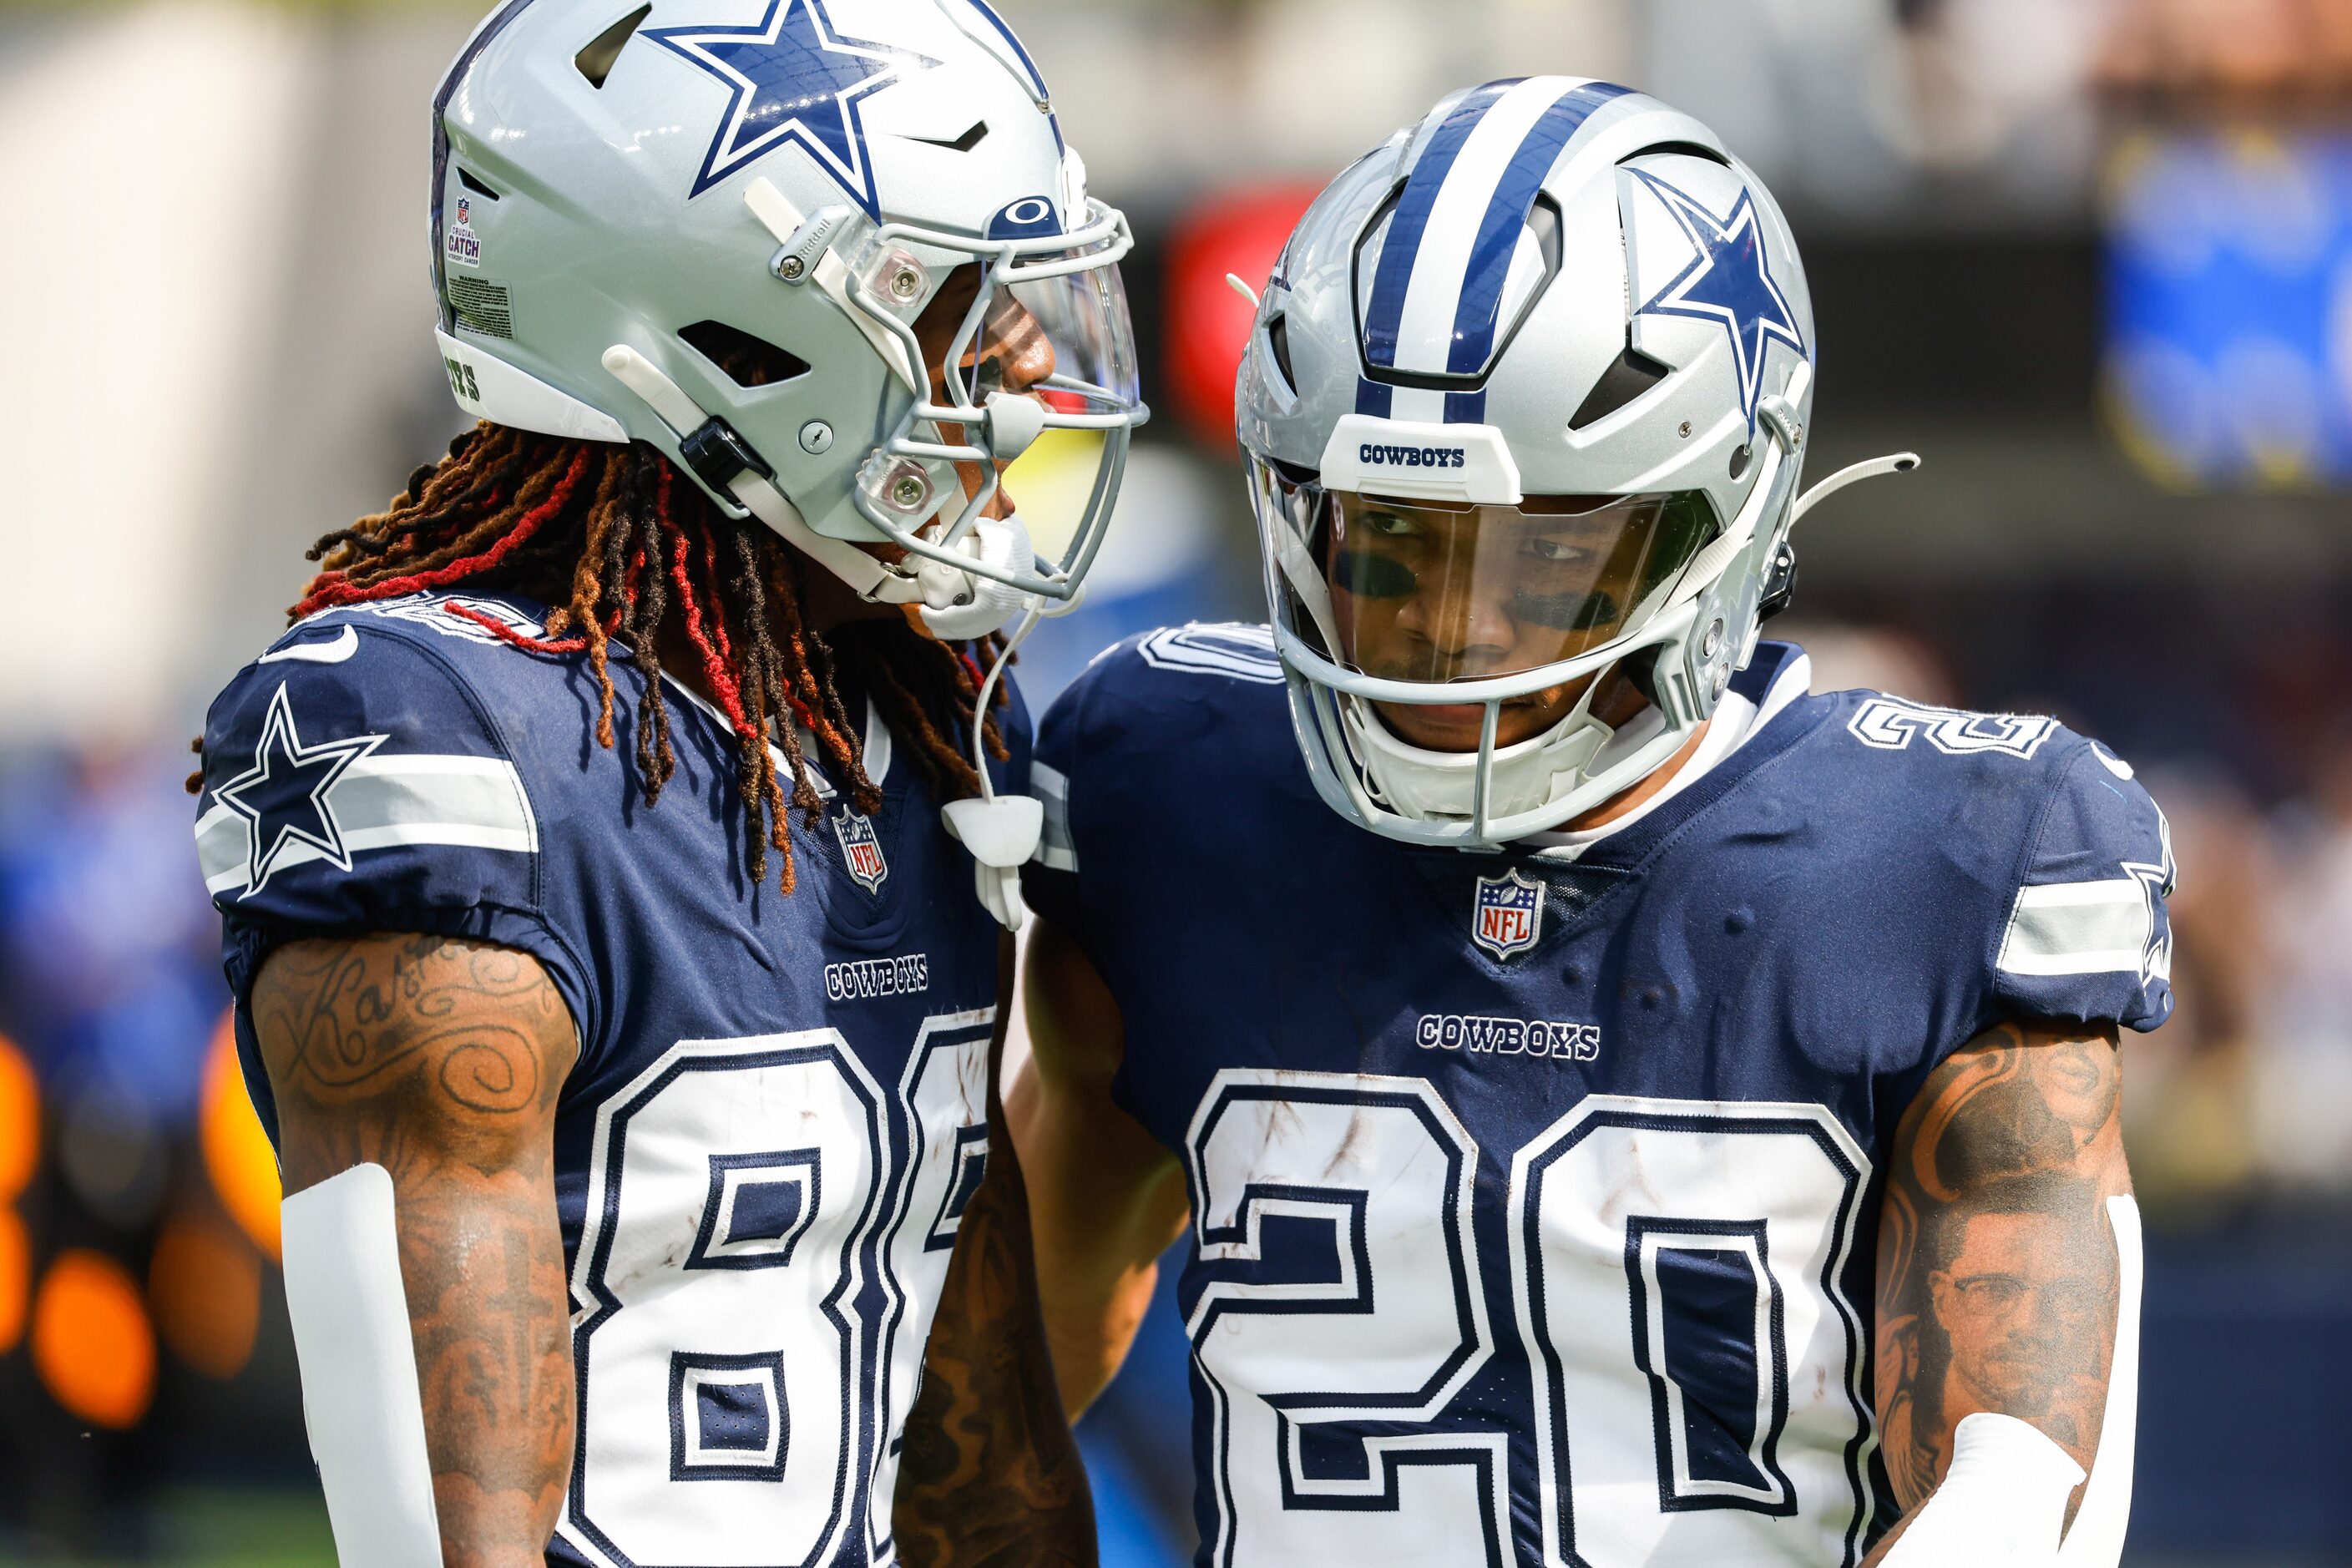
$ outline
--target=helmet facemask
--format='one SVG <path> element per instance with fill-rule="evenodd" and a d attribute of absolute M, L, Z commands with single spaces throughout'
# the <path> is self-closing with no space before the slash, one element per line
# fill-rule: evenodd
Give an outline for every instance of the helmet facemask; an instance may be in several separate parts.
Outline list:
<path fill-rule="evenodd" d="M 1740 564 L 1777 546 L 1791 500 L 1797 468 L 1774 439 L 1747 508 L 1724 527 L 1703 492 L 1523 500 L 1517 505 L 1431 502 L 1326 489 L 1316 477 L 1252 458 L 1252 493 L 1265 554 L 1276 637 L 1309 773 L 1327 803 L 1383 836 L 1426 843 L 1493 845 L 1552 829 L 1637 783 L 1675 754 L 1712 712 L 1723 685 L 1695 692 L 1685 671 L 1694 664 L 1727 678 L 1734 663 L 1726 596 L 1748 580 Z M 1626 713 L 1616 675 L 1648 700 Z"/>

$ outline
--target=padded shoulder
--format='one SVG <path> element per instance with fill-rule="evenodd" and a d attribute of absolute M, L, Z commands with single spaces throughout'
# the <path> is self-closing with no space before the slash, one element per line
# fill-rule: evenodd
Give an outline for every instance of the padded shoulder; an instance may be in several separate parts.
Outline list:
<path fill-rule="evenodd" d="M 2032 837 L 1995 959 L 1995 992 L 2024 1016 L 2091 1021 L 2111 1020 L 2139 1030 L 2154 1029 L 2169 1016 L 2171 944 L 2167 903 L 2177 877 L 2168 822 L 2129 766 L 2100 744 L 2068 732 L 2053 761 L 2054 779 Z"/>
<path fill-rule="evenodd" d="M 530 686 L 562 683 L 564 665 L 522 652 L 453 616 L 451 632 L 394 605 L 333 612 L 304 621 L 229 682 L 208 713 L 195 839 L 208 889 L 229 926 L 231 983 L 241 993 L 273 942 L 307 931 L 417 931 L 478 937 L 530 950 L 561 973 L 573 964 L 547 930 L 538 891 L 544 809 L 510 745 L 500 716 L 527 704 Z M 524 605 L 472 601 L 520 628 L 537 629 Z"/>
<path fill-rule="evenodd" d="M 1822 728 L 1832 742 L 1880 754 L 1880 763 L 1844 770 L 1864 784 L 1863 809 L 1877 811 L 1899 832 L 1932 835 L 1940 861 L 1963 867 L 1998 897 L 1983 943 L 1987 994 L 1997 1007 L 2018 1016 L 2154 1028 L 2168 1016 L 2170 942 L 2165 902 L 2175 878 L 2168 829 L 2161 812 L 2126 764 L 2107 749 L 2045 716 L 1970 713 L 1869 692 L 1841 693 L 1841 723 Z"/>
<path fill-rule="evenodd" d="M 1173 827 L 1183 799 L 1198 799 L 1208 773 L 1247 766 L 1275 735 L 1291 764 L 1283 675 L 1268 626 L 1238 623 L 1192 624 L 1145 632 L 1105 649 L 1039 720 L 1033 780 L 1045 808 L 1045 834 L 1032 873 L 1024 879 L 1030 902 L 1040 913 L 1066 926 L 1075 922 L 1086 821 L 1150 821 Z"/>

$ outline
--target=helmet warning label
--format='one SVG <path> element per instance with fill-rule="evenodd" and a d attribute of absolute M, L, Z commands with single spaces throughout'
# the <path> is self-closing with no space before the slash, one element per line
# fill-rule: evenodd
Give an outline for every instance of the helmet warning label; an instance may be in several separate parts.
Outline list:
<path fill-rule="evenodd" d="M 513 334 L 509 289 L 505 286 L 476 278 L 453 276 L 446 280 L 447 296 L 459 330 L 482 336 L 510 340 Z"/>

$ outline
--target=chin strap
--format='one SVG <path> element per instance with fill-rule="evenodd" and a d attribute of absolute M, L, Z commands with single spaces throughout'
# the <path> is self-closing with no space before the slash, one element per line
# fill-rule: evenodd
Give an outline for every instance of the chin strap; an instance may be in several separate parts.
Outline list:
<path fill-rule="evenodd" d="M 1914 471 L 1921 465 L 1921 458 L 1915 453 L 1906 451 L 1889 455 L 1852 465 L 1831 475 L 1804 492 L 1792 510 L 1790 523 L 1790 528 L 1818 504 L 1845 487 L 1866 479 Z"/>
<path fill-rule="evenodd" d="M 1020 867 L 1034 856 L 1042 837 L 1043 802 L 1027 795 L 997 795 L 990 774 L 984 740 L 985 717 L 1006 664 L 1045 614 L 1034 599 L 982 682 L 975 703 L 972 729 L 972 760 L 981 783 L 981 796 L 949 802 L 941 809 L 946 830 L 971 852 L 976 861 L 976 886 L 981 901 L 1007 931 L 1018 932 L 1024 915 L 1020 889 Z"/>

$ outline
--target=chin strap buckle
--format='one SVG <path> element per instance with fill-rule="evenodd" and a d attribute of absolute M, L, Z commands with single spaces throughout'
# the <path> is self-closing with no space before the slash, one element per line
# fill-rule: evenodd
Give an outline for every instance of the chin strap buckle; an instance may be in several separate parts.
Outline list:
<path fill-rule="evenodd" d="M 1023 921 L 1019 870 L 1034 854 L 1042 837 L 1044 803 L 1031 796 L 1006 795 L 951 801 L 941 808 L 946 830 L 968 847 L 976 861 L 977 889 L 983 905 L 1009 931 L 1018 931 Z"/>
<path fill-rule="evenodd" d="M 773 480 L 774 470 L 745 439 L 721 418 L 713 416 L 680 439 L 680 454 L 688 468 L 716 492 L 728 493 L 735 479 L 748 470 L 765 479 Z"/>
<path fill-rule="evenodd" d="M 1791 543 L 1784 537 L 1777 545 L 1767 571 L 1757 610 L 1759 620 L 1766 619 L 1788 608 L 1792 599 L 1798 575 L 1798 564 Z"/>

